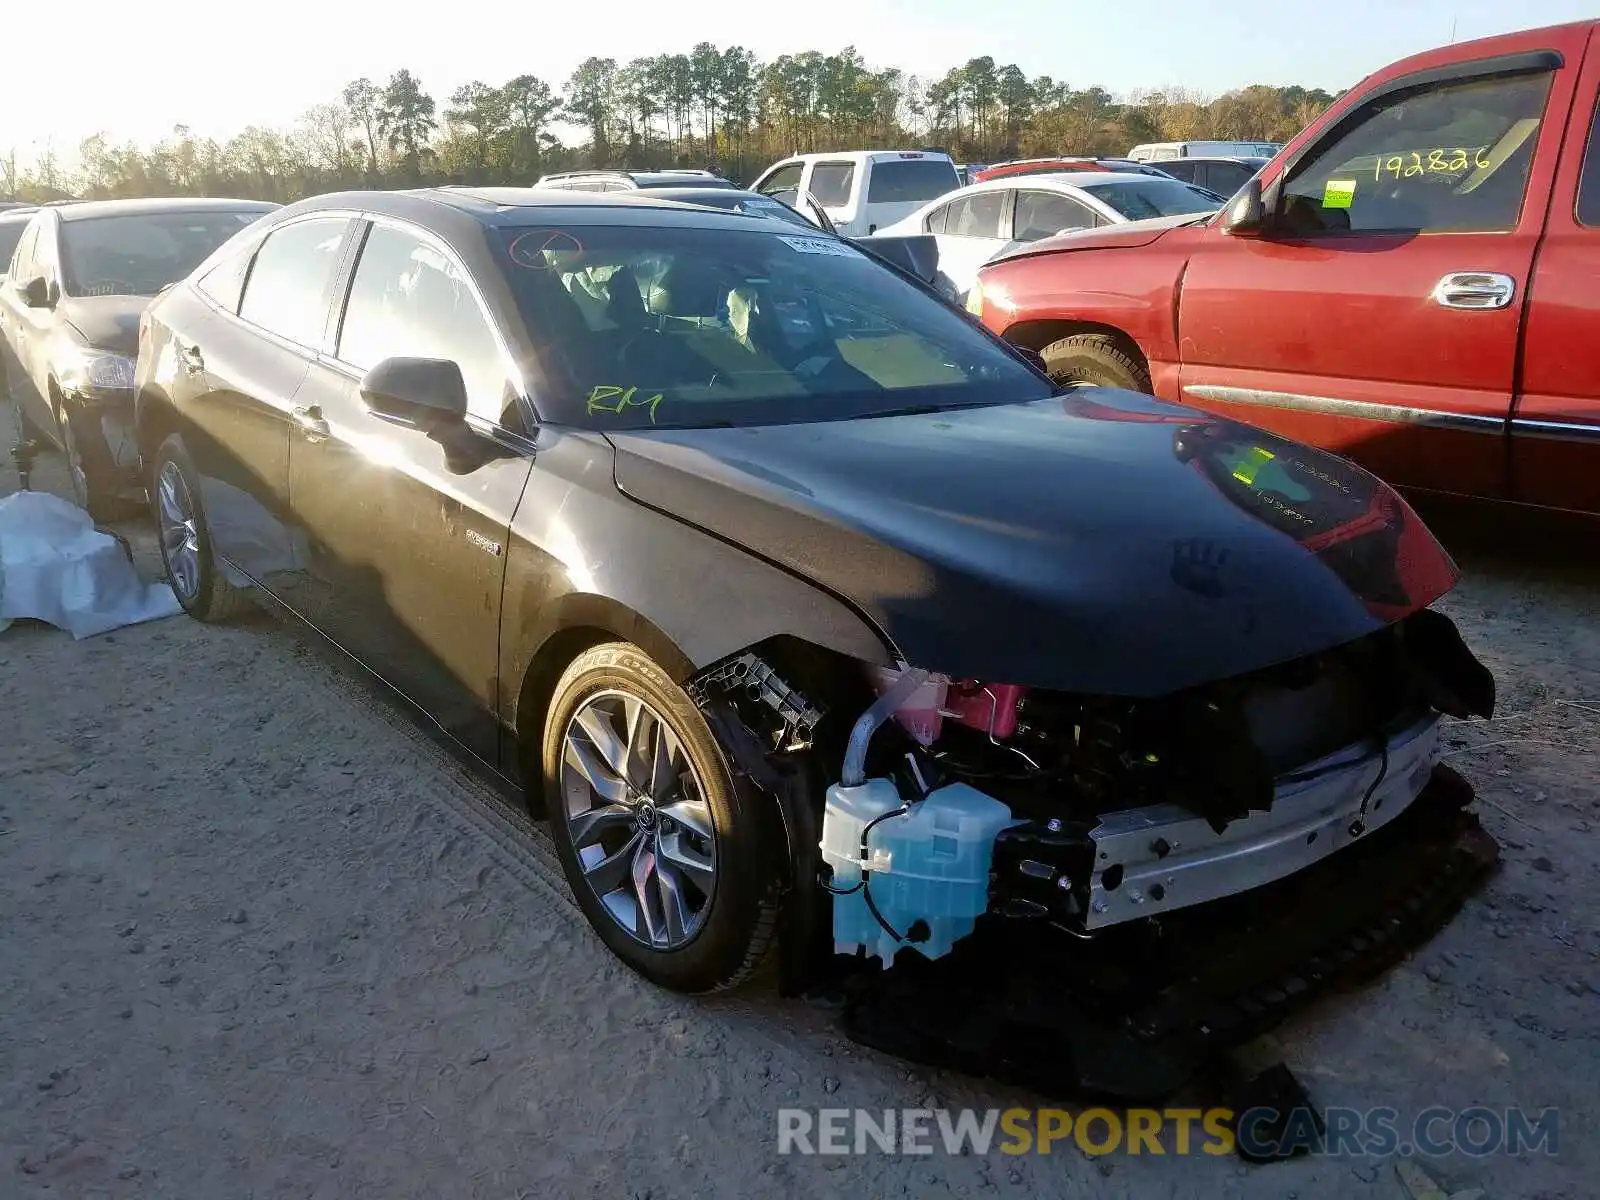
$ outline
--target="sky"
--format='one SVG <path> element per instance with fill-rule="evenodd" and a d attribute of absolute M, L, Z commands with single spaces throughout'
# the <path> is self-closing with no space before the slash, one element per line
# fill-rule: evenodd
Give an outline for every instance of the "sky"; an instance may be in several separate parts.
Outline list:
<path fill-rule="evenodd" d="M 31 161 L 46 144 L 67 158 L 85 136 L 102 131 L 114 140 L 155 141 L 182 123 L 198 135 L 224 139 L 250 124 L 287 128 L 309 107 L 336 96 L 346 82 L 364 74 L 380 84 L 398 67 L 409 67 L 441 104 L 457 85 L 476 78 L 493 84 L 529 71 L 559 89 L 578 61 L 593 54 L 618 59 L 689 50 L 696 41 L 744 45 L 763 59 L 810 49 L 831 53 L 853 44 L 871 66 L 933 76 L 981 54 L 1082 88 L 1098 84 L 1115 93 L 1178 85 L 1214 94 L 1256 82 L 1341 89 L 1396 58 L 1452 41 L 1594 16 L 1593 0 L 1350 0 L 1308 6 L 1287 0 L 1235 0 L 1213 7 L 1190 0 L 982 0 L 593 0 L 578 4 L 507 0 L 431 5 L 415 0 L 273 0 L 252 4 L 220 4 L 213 0 L 79 0 L 68 7 L 19 0 L 0 22 L 0 45 L 58 47 L 59 52 L 7 54 L 5 99 L 0 100 L 0 150 Z M 51 8 L 71 15 L 70 25 L 51 16 Z"/>

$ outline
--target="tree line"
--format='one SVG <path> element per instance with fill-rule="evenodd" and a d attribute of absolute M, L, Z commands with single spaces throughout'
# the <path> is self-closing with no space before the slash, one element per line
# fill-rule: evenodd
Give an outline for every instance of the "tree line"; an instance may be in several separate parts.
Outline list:
<path fill-rule="evenodd" d="M 833 55 L 810 51 L 761 62 L 746 48 L 705 43 L 688 52 L 633 59 L 586 58 L 559 89 L 528 73 L 498 84 L 474 80 L 455 89 L 439 104 L 410 70 L 400 68 L 383 84 L 362 77 L 308 112 L 289 130 L 250 126 L 224 142 L 195 136 L 184 125 L 156 144 L 116 143 L 101 133 L 84 139 L 70 164 L 49 149 L 24 165 L 12 151 L 0 156 L 0 196 L 26 200 L 189 194 L 237 196 L 282 201 L 342 188 L 531 182 L 545 172 L 590 167 L 708 167 L 744 184 L 774 160 L 794 152 L 873 148 L 939 147 L 963 162 L 1058 154 L 1119 155 L 1138 142 L 1208 138 L 1286 141 L 1337 97 L 1321 89 L 1255 85 L 1212 98 L 1179 87 L 1118 96 L 1099 86 L 1080 88 L 980 56 L 933 79 L 868 66 L 852 47 Z"/>

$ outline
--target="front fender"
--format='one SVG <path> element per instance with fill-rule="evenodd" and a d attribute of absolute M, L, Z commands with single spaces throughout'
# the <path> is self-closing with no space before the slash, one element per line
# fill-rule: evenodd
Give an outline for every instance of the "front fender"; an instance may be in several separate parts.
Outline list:
<path fill-rule="evenodd" d="M 678 681 L 730 655 L 780 634 L 870 663 L 889 663 L 895 651 L 875 624 L 832 594 L 742 549 L 623 496 L 614 486 L 611 445 L 597 434 L 540 430 L 540 450 L 511 530 L 502 611 L 501 662 L 501 710 L 504 723 L 514 730 L 523 682 L 545 648 L 569 630 L 590 629 L 638 643 Z"/>

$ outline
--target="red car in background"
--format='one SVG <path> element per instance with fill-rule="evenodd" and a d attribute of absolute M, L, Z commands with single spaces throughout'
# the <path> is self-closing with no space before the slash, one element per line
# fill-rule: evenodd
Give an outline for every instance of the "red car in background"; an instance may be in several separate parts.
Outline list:
<path fill-rule="evenodd" d="M 1216 216 L 1179 218 L 1066 234 L 1018 248 L 983 268 L 969 304 L 990 329 L 1041 354 L 1055 379 L 1137 388 L 1345 454 L 1400 486 L 1600 514 L 1600 121 L 1600 22 L 1589 21 L 1457 44 L 1403 60 L 1359 83 L 1282 151 Z"/>
<path fill-rule="evenodd" d="M 1007 161 L 988 165 L 969 173 L 969 184 L 1007 177 L 1064 172 L 1104 171 L 1145 174 L 1168 178 L 1168 172 L 1157 167 L 1127 159 L 1068 156 Z"/>

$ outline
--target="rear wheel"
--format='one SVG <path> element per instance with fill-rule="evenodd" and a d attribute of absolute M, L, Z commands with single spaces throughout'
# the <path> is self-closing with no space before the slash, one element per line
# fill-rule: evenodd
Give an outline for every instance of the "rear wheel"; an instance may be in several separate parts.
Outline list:
<path fill-rule="evenodd" d="M 1152 391 L 1150 376 L 1145 364 L 1124 349 L 1117 339 L 1108 334 L 1084 333 L 1070 336 L 1047 345 L 1042 352 L 1048 374 L 1058 383 L 1078 383 L 1121 388 L 1147 393 Z"/>
<path fill-rule="evenodd" d="M 558 682 L 548 715 L 541 757 L 550 830 L 569 882 L 584 913 L 608 948 L 638 973 L 658 984 L 684 992 L 710 992 L 738 985 L 757 967 L 774 939 L 778 910 L 777 856 L 767 843 L 771 830 L 751 793 L 739 791 L 705 720 L 688 696 L 638 646 L 610 642 L 580 654 Z"/>
<path fill-rule="evenodd" d="M 198 485 L 199 477 L 179 435 L 174 434 L 164 441 L 155 457 L 150 488 L 151 508 L 156 523 L 163 562 L 173 593 L 187 613 L 204 622 L 220 622 L 237 616 L 249 608 L 249 593 L 229 583 L 217 567 Z"/>

